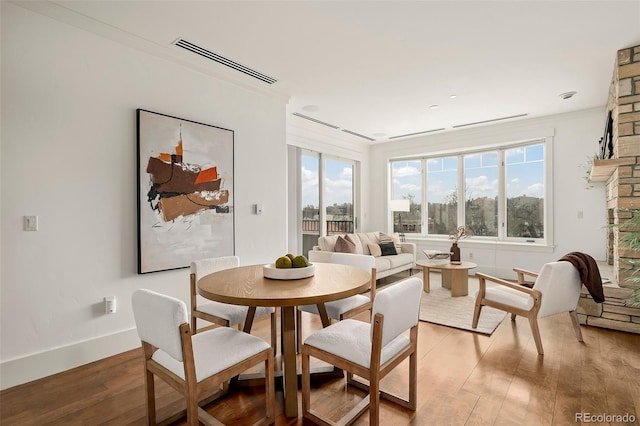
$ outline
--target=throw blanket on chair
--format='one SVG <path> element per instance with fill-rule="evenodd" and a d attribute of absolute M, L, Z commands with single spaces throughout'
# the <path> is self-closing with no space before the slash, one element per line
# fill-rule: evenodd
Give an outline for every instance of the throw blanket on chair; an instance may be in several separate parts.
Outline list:
<path fill-rule="evenodd" d="M 574 268 L 578 269 L 581 280 L 596 303 L 601 303 L 605 301 L 600 272 L 595 259 L 587 254 L 579 252 L 570 252 L 558 260 L 561 261 L 567 261 L 573 264 Z"/>

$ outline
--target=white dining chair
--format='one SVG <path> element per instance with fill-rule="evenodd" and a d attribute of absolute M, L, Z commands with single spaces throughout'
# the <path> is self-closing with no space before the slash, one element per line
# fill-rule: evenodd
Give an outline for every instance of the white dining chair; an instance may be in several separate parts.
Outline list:
<path fill-rule="evenodd" d="M 348 265 L 356 267 L 371 273 L 371 279 L 369 289 L 369 295 L 359 294 L 335 301 L 327 302 L 324 304 L 329 320 L 334 320 L 338 321 L 356 316 L 366 311 L 370 311 L 376 292 L 376 275 L 375 260 L 374 256 L 335 252 L 331 254 L 329 263 Z M 298 306 L 296 318 L 297 326 L 297 333 L 298 351 L 302 336 L 302 312 L 319 315 L 318 305 L 314 304 Z M 315 263 L 314 251 L 309 251 L 309 262 Z M 325 252 L 323 260 L 327 261 Z"/>
<path fill-rule="evenodd" d="M 132 296 L 133 311 L 138 334 L 142 342 L 145 373 L 145 386 L 148 424 L 156 425 L 155 375 L 162 379 L 184 396 L 186 403 L 187 424 L 195 426 L 201 421 L 206 424 L 221 424 L 212 416 L 199 406 L 199 401 L 232 378 L 252 367 L 264 364 L 265 374 L 265 411 L 257 410 L 264 415 L 258 424 L 273 424 L 275 416 L 274 356 L 268 343 L 258 337 L 227 327 L 220 327 L 192 335 L 185 303 L 178 299 L 145 289 L 141 289 L 134 292 Z M 246 404 L 237 409 L 247 412 Z M 251 398 L 258 400 L 263 398 Z"/>
<path fill-rule="evenodd" d="M 515 321 L 516 315 L 524 316 L 528 319 L 537 349 L 540 356 L 544 354 L 538 323 L 538 318 L 544 317 L 564 312 L 568 312 L 571 318 L 576 336 L 579 342 L 583 341 L 576 310 L 582 285 L 578 270 L 569 262 L 561 261 L 544 264 L 539 273 L 513 268 L 518 274 L 518 283 L 524 283 L 524 274 L 534 277 L 535 281 L 532 288 L 480 273 L 474 274 L 479 281 L 479 289 L 476 295 L 475 308 L 472 323 L 472 329 L 477 327 L 483 306 L 488 306 L 511 313 L 511 320 Z M 490 287 L 486 285 L 486 280 L 499 285 Z"/>
<path fill-rule="evenodd" d="M 204 276 L 222 270 L 237 267 L 239 266 L 239 256 L 222 256 L 224 257 L 209 258 L 191 262 L 190 285 L 191 325 L 194 334 L 199 332 L 196 322 L 198 318 L 220 326 L 230 327 L 237 326 L 239 327 L 245 322 L 249 308 L 246 306 L 235 305 L 207 300 L 197 294 L 197 281 Z M 270 314 L 271 328 L 271 344 L 275 353 L 277 346 L 277 338 L 276 313 L 274 307 L 256 307 L 254 319 L 256 319 Z"/>
<path fill-rule="evenodd" d="M 422 280 L 413 276 L 378 292 L 373 303 L 371 323 L 350 319 L 337 322 L 310 335 L 302 346 L 302 398 L 303 417 L 318 424 L 350 424 L 369 409 L 369 425 L 379 425 L 380 397 L 415 411 L 417 404 L 417 355 L 418 319 L 422 289 Z M 310 357 L 324 361 L 347 372 L 347 384 L 368 391 L 368 395 L 342 418 L 336 422 L 331 422 L 325 415 L 311 408 Z M 409 358 L 409 388 L 407 399 L 380 389 L 380 381 L 406 358 Z M 368 384 L 358 381 L 354 376 L 367 380 Z M 331 405 L 325 402 L 324 407 Z M 409 329 L 409 335 L 404 334 Z"/>

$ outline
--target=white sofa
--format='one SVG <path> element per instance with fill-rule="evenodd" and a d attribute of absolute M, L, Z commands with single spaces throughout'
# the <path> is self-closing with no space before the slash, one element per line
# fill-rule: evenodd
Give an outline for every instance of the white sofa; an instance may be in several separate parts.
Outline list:
<path fill-rule="evenodd" d="M 393 236 L 395 243 L 397 254 L 393 255 L 375 256 L 376 272 L 377 278 L 381 278 L 407 270 L 410 270 L 415 267 L 416 253 L 416 247 L 415 243 L 400 242 L 396 233 Z M 313 247 L 313 250 L 309 252 L 309 258 L 310 262 L 316 262 L 331 263 L 332 253 L 335 253 L 335 245 L 339 235 L 319 237 L 318 245 Z M 369 249 L 369 244 L 380 244 L 380 232 L 364 233 L 348 234 L 350 238 L 355 244 L 355 253 L 347 255 L 359 255 L 372 256 L 371 251 Z"/>

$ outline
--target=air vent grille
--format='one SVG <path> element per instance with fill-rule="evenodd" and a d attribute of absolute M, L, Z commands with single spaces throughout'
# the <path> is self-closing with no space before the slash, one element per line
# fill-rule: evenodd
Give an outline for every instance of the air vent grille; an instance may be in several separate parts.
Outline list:
<path fill-rule="evenodd" d="M 439 129 L 435 129 L 424 131 L 407 134 L 394 136 L 389 137 L 389 139 L 394 139 L 406 137 L 415 136 L 419 135 L 424 134 L 445 130 L 445 128 L 437 128 Z"/>
<path fill-rule="evenodd" d="M 267 83 L 272 84 L 277 83 L 276 79 L 245 66 L 199 46 L 183 39 L 179 38 L 172 44 L 197 54 L 252 77 Z"/>
<path fill-rule="evenodd" d="M 352 131 L 344 129 L 341 130 L 344 132 L 370 141 L 374 141 L 376 140 Z"/>
<path fill-rule="evenodd" d="M 295 112 L 291 114 L 293 115 L 322 125 L 335 129 L 339 129 L 339 127 L 322 121 L 316 119 L 299 113 Z"/>
<path fill-rule="evenodd" d="M 454 128 L 457 128 L 475 125 L 504 120 L 521 117 L 527 116 L 529 114 L 525 113 L 524 114 L 520 114 L 511 116 L 492 119 L 481 121 L 470 123 L 455 125 L 451 126 Z"/>

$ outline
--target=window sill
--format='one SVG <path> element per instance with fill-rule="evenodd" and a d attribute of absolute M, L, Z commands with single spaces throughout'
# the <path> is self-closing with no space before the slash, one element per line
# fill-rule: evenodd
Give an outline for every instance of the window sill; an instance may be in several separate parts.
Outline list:
<path fill-rule="evenodd" d="M 495 250 L 503 250 L 529 252 L 550 253 L 554 252 L 555 247 L 545 242 L 536 242 L 532 243 L 513 241 L 501 241 L 481 239 L 461 239 L 458 244 L 463 248 L 468 247 L 474 247 Z M 418 246 L 441 247 L 446 249 L 451 246 L 452 241 L 444 238 L 431 238 L 406 235 L 406 241 L 416 243 Z"/>

